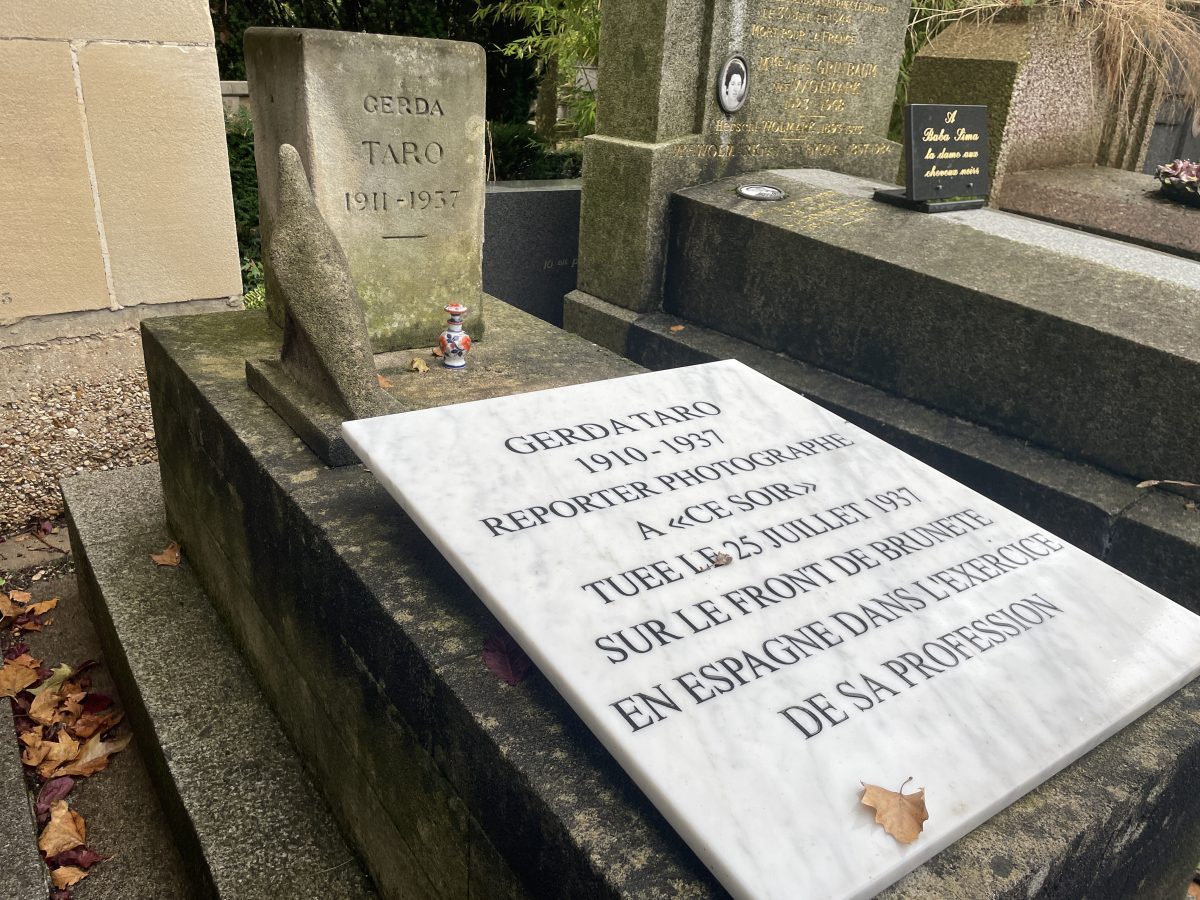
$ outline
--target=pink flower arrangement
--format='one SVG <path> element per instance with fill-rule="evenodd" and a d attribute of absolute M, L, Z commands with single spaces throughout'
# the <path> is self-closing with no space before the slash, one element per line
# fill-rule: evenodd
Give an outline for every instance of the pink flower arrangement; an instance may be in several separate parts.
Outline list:
<path fill-rule="evenodd" d="M 1193 205 L 1200 205 L 1200 162 L 1178 159 L 1171 163 L 1157 167 L 1156 176 L 1161 184 L 1160 191 L 1164 196 L 1176 201 Z"/>

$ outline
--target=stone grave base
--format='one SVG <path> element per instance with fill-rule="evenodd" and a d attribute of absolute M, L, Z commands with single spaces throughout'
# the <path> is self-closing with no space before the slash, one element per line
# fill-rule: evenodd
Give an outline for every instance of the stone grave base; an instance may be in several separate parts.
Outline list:
<path fill-rule="evenodd" d="M 1151 175 L 1107 167 L 1073 166 L 1012 173 L 1008 176 L 995 203 L 1002 209 L 1140 245 L 1195 260 L 1200 260 L 1200 210 L 1165 199 L 1158 195 L 1159 181 Z"/>
<path fill-rule="evenodd" d="M 243 313 L 151 322 L 143 330 L 168 525 L 209 598 L 223 617 L 286 731 L 385 897 L 721 897 L 724 892 L 543 678 L 536 673 L 515 688 L 503 684 L 481 663 L 480 650 L 497 623 L 412 522 L 360 465 L 327 469 L 245 383 L 243 359 L 271 356 L 280 336 L 261 313 Z M 886 897 L 1174 896 L 1183 893 L 1200 845 L 1200 686 L 1193 683 L 885 892 Z M 633 374 L 635 365 L 498 302 L 488 335 L 465 378 L 439 371 L 392 377 L 400 400 L 411 407 Z M 446 478 L 454 478 L 454 446 L 464 435 L 429 434 L 428 452 L 446 458 Z M 469 508 L 446 508 L 442 515 L 471 517 Z"/>

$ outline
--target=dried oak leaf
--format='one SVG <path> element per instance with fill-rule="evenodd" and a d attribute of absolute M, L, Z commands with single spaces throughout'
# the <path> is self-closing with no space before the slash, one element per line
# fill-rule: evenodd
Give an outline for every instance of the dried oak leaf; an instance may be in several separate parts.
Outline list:
<path fill-rule="evenodd" d="M 36 722 L 47 726 L 54 723 L 58 707 L 61 697 L 56 690 L 44 691 L 36 695 L 27 714 Z"/>
<path fill-rule="evenodd" d="M 0 669 L 0 697 L 14 697 L 22 691 L 39 680 L 37 670 L 10 662 L 6 662 Z"/>
<path fill-rule="evenodd" d="M 132 734 L 127 734 L 110 741 L 101 740 L 103 732 L 96 732 L 85 744 L 73 761 L 54 772 L 54 776 L 67 776 L 87 777 L 106 768 L 112 755 L 126 748 L 132 739 Z"/>
<path fill-rule="evenodd" d="M 85 713 L 79 717 L 71 727 L 76 737 L 86 740 L 96 734 L 108 731 L 120 722 L 123 718 L 123 712 L 115 709 L 111 709 L 99 714 Z"/>
<path fill-rule="evenodd" d="M 181 558 L 180 545 L 173 540 L 163 551 L 157 554 L 152 554 L 151 559 L 158 567 L 175 567 L 180 565 Z"/>
<path fill-rule="evenodd" d="M 48 747 L 48 752 L 43 760 L 36 768 L 37 774 L 44 779 L 48 779 L 60 766 L 75 759 L 80 754 L 80 743 L 65 731 L 59 731 L 56 742 L 43 742 L 43 747 Z"/>
<path fill-rule="evenodd" d="M 19 735 L 19 742 L 24 745 L 21 754 L 21 762 L 31 768 L 39 766 L 51 749 L 49 743 L 44 741 L 41 726 Z"/>
<path fill-rule="evenodd" d="M 70 810 L 65 800 L 57 800 L 51 806 L 50 819 L 38 840 L 38 847 L 47 858 L 85 844 L 86 830 L 82 817 Z"/>
<path fill-rule="evenodd" d="M 915 841 L 922 831 L 924 822 L 929 818 L 924 799 L 924 787 L 908 795 L 903 794 L 904 786 L 912 780 L 910 776 L 901 786 L 899 793 L 874 785 L 864 783 L 861 803 L 876 810 L 875 821 L 883 827 L 887 833 L 902 844 L 909 844 Z"/>
<path fill-rule="evenodd" d="M 88 872 L 81 868 L 73 866 L 64 866 L 51 870 L 51 877 L 54 887 L 60 890 L 73 885 L 77 883 L 87 876 Z"/>
<path fill-rule="evenodd" d="M 394 385 L 387 377 L 382 374 L 377 373 L 377 378 L 380 389 L 391 389 Z"/>
<path fill-rule="evenodd" d="M 414 357 L 411 361 L 410 366 L 410 370 L 420 373 L 424 373 L 429 371 L 429 366 L 424 360 L 418 357 Z"/>
<path fill-rule="evenodd" d="M 11 599 L 10 595 L 0 591 L 0 618 L 15 618 L 24 612 L 24 606 Z"/>
<path fill-rule="evenodd" d="M 514 639 L 503 630 L 498 630 L 490 635 L 485 641 L 482 652 L 482 658 L 487 668 L 497 677 L 510 686 L 515 686 L 525 679 L 532 668 L 532 662 Z"/>
<path fill-rule="evenodd" d="M 36 615 L 41 615 L 56 607 L 59 601 L 57 597 L 27 606 L 26 611 L 30 612 Z"/>

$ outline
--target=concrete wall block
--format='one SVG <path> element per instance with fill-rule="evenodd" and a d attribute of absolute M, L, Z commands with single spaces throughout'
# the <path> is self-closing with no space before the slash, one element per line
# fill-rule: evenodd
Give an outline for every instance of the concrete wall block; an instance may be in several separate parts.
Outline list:
<path fill-rule="evenodd" d="M 86 160 L 83 119 L 76 93 L 69 45 L 37 41 L 0 41 L 0 223 L 0 324 L 9 324 L 28 315 L 109 308 L 110 304 L 100 240 Z"/>
<path fill-rule="evenodd" d="M 0 6 L 0 35 L 44 39 L 79 40 L 126 40 L 214 44 L 214 35 L 207 0 L 171 0 L 167 2 L 148 2 L 144 0 L 88 0 L 84 2 L 64 2 L 60 0 L 5 0 Z"/>
<path fill-rule="evenodd" d="M 216 56 L 213 48 L 93 43 L 79 49 L 79 68 L 100 201 L 117 302 L 126 305 L 230 296 L 242 293 Z"/>

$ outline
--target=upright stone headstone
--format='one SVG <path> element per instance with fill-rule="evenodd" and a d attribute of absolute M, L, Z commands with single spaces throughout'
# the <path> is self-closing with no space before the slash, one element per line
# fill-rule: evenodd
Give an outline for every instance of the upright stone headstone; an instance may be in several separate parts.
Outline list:
<path fill-rule="evenodd" d="M 480 309 L 484 191 L 485 74 L 483 48 L 471 43 L 301 29 L 253 29 L 246 31 L 245 46 L 261 204 L 261 228 L 264 244 L 269 243 L 276 214 L 278 147 L 285 142 L 296 147 L 310 176 L 319 209 L 347 255 L 356 287 L 366 307 L 372 345 L 376 352 L 432 345 L 442 328 L 446 303 L 461 302 L 474 310 L 466 328 L 476 337 L 483 333 Z M 267 302 L 273 318 L 281 323 L 277 286 L 267 262 Z"/>
<path fill-rule="evenodd" d="M 909 6 L 901 0 L 747 0 L 734 4 L 675 0 L 653 5 L 653 13 L 640 0 L 606 0 L 604 11 L 597 117 L 599 132 L 586 140 L 579 279 L 580 290 L 629 309 L 645 312 L 658 304 L 662 279 L 667 198 L 671 191 L 739 173 L 768 168 L 817 167 L 892 181 L 898 168 L 899 146 L 886 140 Z"/>

